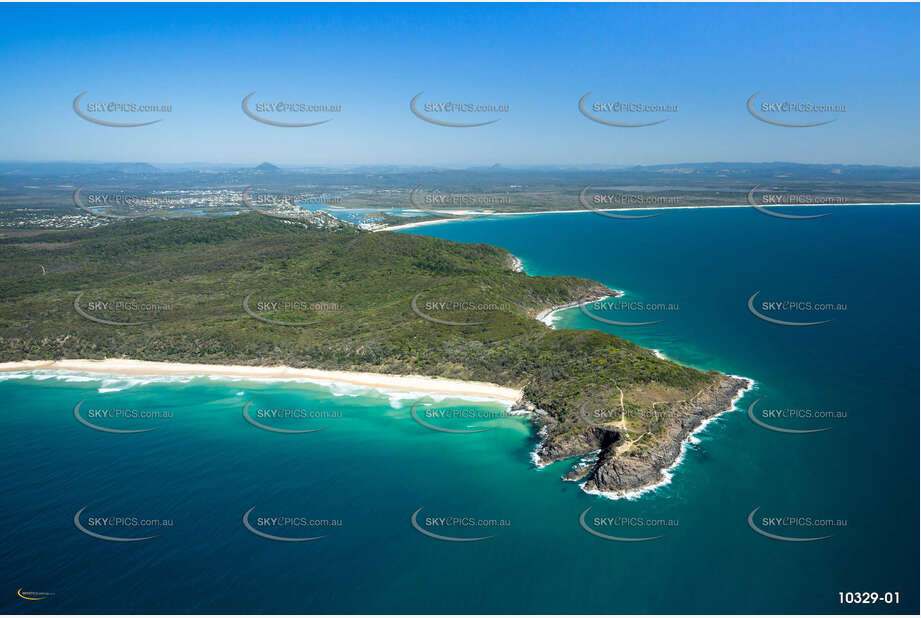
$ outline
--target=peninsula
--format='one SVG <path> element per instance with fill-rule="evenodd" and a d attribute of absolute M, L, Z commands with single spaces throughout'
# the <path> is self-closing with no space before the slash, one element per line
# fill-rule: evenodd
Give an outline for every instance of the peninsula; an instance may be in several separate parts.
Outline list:
<path fill-rule="evenodd" d="M 518 270 L 516 258 L 501 248 L 389 232 L 371 233 L 346 226 L 326 229 L 251 213 L 237 216 L 124 221 L 89 229 L 58 231 L 0 240 L 0 281 L 6 301 L 0 312 L 0 370 L 65 369 L 118 373 L 169 372 L 248 376 L 283 376 L 492 397 L 529 411 L 542 439 L 533 456 L 539 465 L 598 453 L 592 462 L 575 466 L 566 477 L 582 482 L 586 490 L 622 495 L 660 483 L 680 455 L 686 438 L 706 420 L 730 408 L 749 380 L 679 365 L 620 338 L 595 330 L 551 329 L 536 317 L 582 299 L 597 299 L 618 294 L 598 282 L 576 277 L 532 277 Z"/>

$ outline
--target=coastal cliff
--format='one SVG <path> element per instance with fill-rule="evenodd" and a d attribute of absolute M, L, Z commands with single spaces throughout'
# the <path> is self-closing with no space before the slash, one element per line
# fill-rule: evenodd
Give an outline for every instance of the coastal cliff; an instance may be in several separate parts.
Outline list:
<path fill-rule="evenodd" d="M 535 277 L 519 271 L 520 263 L 508 251 L 487 245 L 457 243 L 414 235 L 311 228 L 251 214 L 212 219 L 118 222 L 93 229 L 41 234 L 0 244 L 8 258 L 0 263 L 0 283 L 9 299 L 0 309 L 0 361 L 121 358 L 145 361 L 340 371 L 440 378 L 487 383 L 520 392 L 543 438 L 534 458 L 538 465 L 581 455 L 586 459 L 566 477 L 583 480 L 586 491 L 629 492 L 661 481 L 681 452 L 682 444 L 701 422 L 728 408 L 745 381 L 676 364 L 626 340 L 598 330 L 553 329 L 538 321 L 559 309 L 620 294 L 597 281 L 571 276 Z"/>
<path fill-rule="evenodd" d="M 698 429 L 708 420 L 732 408 L 735 400 L 752 385 L 749 379 L 712 372 L 713 381 L 692 400 L 663 405 L 659 413 L 666 421 L 660 433 L 644 448 L 634 448 L 630 443 L 636 432 L 630 432 L 622 427 L 591 424 L 576 432 L 560 432 L 558 421 L 544 414 L 535 414 L 532 419 L 539 425 L 543 440 L 534 455 L 535 463 L 542 465 L 597 453 L 593 462 L 579 462 L 563 478 L 572 481 L 584 480 L 583 488 L 587 491 L 624 495 L 651 487 L 666 481 L 667 472 L 681 457 L 683 445 L 692 433 Z"/>

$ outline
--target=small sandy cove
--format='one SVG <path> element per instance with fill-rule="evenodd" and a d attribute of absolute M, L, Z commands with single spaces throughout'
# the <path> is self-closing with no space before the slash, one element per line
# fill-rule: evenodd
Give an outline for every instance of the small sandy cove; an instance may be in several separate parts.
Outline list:
<path fill-rule="evenodd" d="M 397 375 L 344 371 L 331 371 L 305 368 L 199 364 L 145 361 L 125 359 L 90 360 L 66 359 L 55 361 L 24 361 L 0 363 L 0 371 L 60 370 L 82 372 L 91 372 L 120 375 L 179 375 L 228 376 L 246 378 L 281 378 L 343 383 L 373 388 L 412 392 L 422 392 L 491 398 L 513 403 L 522 399 L 522 391 L 485 382 L 464 381 L 413 375 Z"/>

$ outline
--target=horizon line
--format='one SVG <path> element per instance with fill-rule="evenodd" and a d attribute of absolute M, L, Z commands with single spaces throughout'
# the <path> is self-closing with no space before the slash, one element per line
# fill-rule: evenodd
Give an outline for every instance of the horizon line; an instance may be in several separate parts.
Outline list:
<path fill-rule="evenodd" d="M 375 167 L 434 168 L 464 170 L 475 168 L 500 168 L 508 170 L 546 167 L 563 167 L 578 170 L 595 168 L 624 169 L 639 167 L 677 166 L 686 165 L 714 165 L 718 164 L 737 165 L 741 164 L 754 165 L 782 165 L 862 167 L 905 168 L 920 168 L 921 163 L 905 164 L 818 162 L 803 162 L 786 160 L 764 161 L 738 161 L 714 160 L 619 164 L 597 163 L 513 163 L 505 164 L 496 162 L 488 163 L 452 163 L 448 164 L 379 162 L 371 163 L 275 163 L 265 160 L 257 162 L 244 162 L 185 161 L 178 162 L 123 160 L 19 159 L 0 159 L 0 164 L 62 164 L 109 165 L 192 166 L 208 165 L 218 167 L 257 167 L 267 163 L 281 169 L 348 167 Z"/>

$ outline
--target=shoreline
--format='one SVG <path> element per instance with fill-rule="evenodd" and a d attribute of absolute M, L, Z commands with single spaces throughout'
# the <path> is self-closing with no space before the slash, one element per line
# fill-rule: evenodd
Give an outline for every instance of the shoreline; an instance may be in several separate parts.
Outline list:
<path fill-rule="evenodd" d="M 731 377 L 743 380 L 747 383 L 738 390 L 732 399 L 728 408 L 705 418 L 682 439 L 679 452 L 675 460 L 665 467 L 660 469 L 662 480 L 630 490 L 610 491 L 584 488 L 587 481 L 579 482 L 579 488 L 586 494 L 599 496 L 611 500 L 633 500 L 671 484 L 676 470 L 685 461 L 687 451 L 690 445 L 701 443 L 697 435 L 707 428 L 710 424 L 726 414 L 737 410 L 736 404 L 750 391 L 755 387 L 756 381 L 750 378 L 727 373 Z"/>
<path fill-rule="evenodd" d="M 555 313 L 568 309 L 579 307 L 582 299 L 565 304 L 551 307 L 540 311 L 534 318 L 553 329 L 557 328 L 554 326 Z M 623 296 L 624 292 L 620 290 L 612 289 L 613 294 L 604 296 L 586 301 L 587 302 L 599 302 L 611 298 L 617 298 Z"/>
<path fill-rule="evenodd" d="M 701 432 L 710 424 L 725 414 L 736 410 L 736 403 L 755 387 L 756 380 L 733 374 L 725 374 L 731 377 L 743 380 L 747 383 L 739 389 L 731 400 L 729 407 L 703 419 L 682 439 L 678 455 L 669 465 L 659 470 L 662 477 L 659 481 L 628 490 L 611 491 L 585 488 L 586 480 L 577 483 L 584 493 L 612 500 L 626 499 L 631 501 L 672 483 L 674 471 L 684 462 L 689 445 L 700 443 L 697 434 Z M 538 442 L 529 454 L 535 469 L 540 470 L 556 462 L 552 461 L 545 462 L 540 459 L 539 452 L 546 438 L 546 428 L 542 427 L 538 434 Z M 553 315 L 558 311 L 579 306 L 579 301 L 545 310 L 539 313 L 537 318 L 551 328 L 555 328 Z M 647 348 L 654 356 L 662 360 L 670 360 L 660 349 Z M 596 463 L 600 451 L 596 451 L 592 464 Z M 622 296 L 623 292 L 617 291 L 615 297 Z"/>
<path fill-rule="evenodd" d="M 341 383 L 377 389 L 404 392 L 420 392 L 461 397 L 474 397 L 498 400 L 509 405 L 517 404 L 523 397 L 523 391 L 486 382 L 467 381 L 416 375 L 403 375 L 274 366 L 221 365 L 118 359 L 93 360 L 85 359 L 65 359 L 54 361 L 17 361 L 0 363 L 0 372 L 49 370 L 83 372 L 113 375 L 142 376 L 191 376 L 266 379 L 298 379 L 319 383 Z"/>
<path fill-rule="evenodd" d="M 374 229 L 371 232 L 393 231 L 446 223 L 503 216 L 522 216 L 548 214 L 564 214 L 614 212 L 689 210 L 723 208 L 755 208 L 750 204 L 731 204 L 729 205 L 682 206 L 642 208 L 644 207 L 602 209 L 590 210 L 579 208 L 564 210 L 518 211 L 502 211 L 479 215 L 475 217 L 463 216 L 402 224 Z M 780 204 L 775 207 L 806 207 L 810 206 L 827 207 L 856 206 L 908 206 L 917 205 L 917 202 L 863 202 L 865 203 L 805 204 Z"/>
<path fill-rule="evenodd" d="M 725 374 L 746 382 L 733 396 L 728 407 L 705 418 L 681 439 L 679 451 L 675 459 L 664 468 L 660 468 L 661 480 L 634 489 L 613 491 L 585 488 L 587 480 L 578 481 L 578 486 L 584 493 L 601 497 L 610 500 L 618 500 L 622 499 L 633 500 L 666 486 L 672 482 L 674 472 L 684 462 L 689 445 L 700 443 L 698 436 L 705 428 L 724 414 L 735 411 L 737 402 L 755 387 L 756 381 L 750 378 L 733 374 Z M 536 434 L 537 442 L 528 455 L 535 469 L 539 471 L 559 461 L 542 461 L 539 453 L 548 435 L 547 426 L 541 426 Z M 565 305 L 555 306 L 541 311 L 535 318 L 555 330 L 554 317 L 557 312 L 579 306 L 580 302 L 576 301 Z M 663 360 L 670 360 L 661 350 L 654 348 L 645 348 L 657 358 Z M 613 290 L 616 294 L 595 300 L 601 300 L 623 296 L 625 292 L 618 290 Z M 596 464 L 601 451 L 597 450 L 594 454 L 592 465 Z M 579 455 L 581 462 L 587 458 Z"/>

